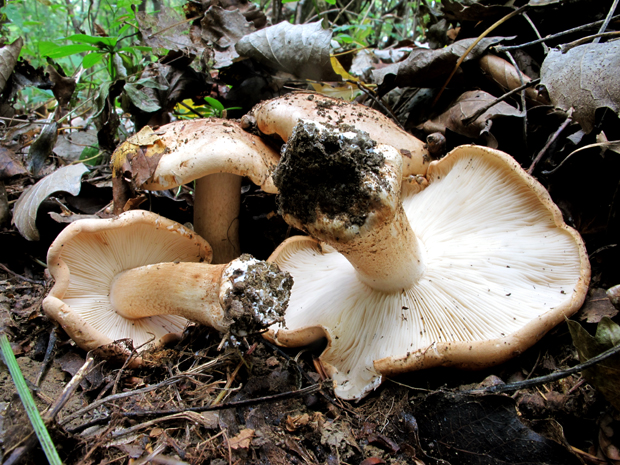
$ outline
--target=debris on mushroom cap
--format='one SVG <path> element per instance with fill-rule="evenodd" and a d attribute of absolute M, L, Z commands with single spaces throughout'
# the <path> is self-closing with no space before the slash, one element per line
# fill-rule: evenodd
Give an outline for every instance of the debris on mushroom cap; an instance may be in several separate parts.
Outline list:
<path fill-rule="evenodd" d="M 165 262 L 209 262 L 211 258 L 211 247 L 201 237 L 177 223 L 147 211 L 133 210 L 113 219 L 102 219 L 82 220 L 72 223 L 63 230 L 50 247 L 47 259 L 49 270 L 56 283 L 42 303 L 47 315 L 58 322 L 80 347 L 89 350 L 122 338 L 132 338 L 136 347 L 140 346 L 154 338 L 153 343 L 168 335 L 182 332 L 187 323 L 185 318 L 174 315 L 155 316 L 138 320 L 128 320 L 115 313 L 109 302 L 110 285 L 117 273 L 147 264 Z"/>
<path fill-rule="evenodd" d="M 303 345 L 322 337 L 328 338 L 328 346 L 320 357 L 334 381 L 336 395 L 348 399 L 359 399 L 378 386 L 386 375 L 435 366 L 480 368 L 499 363 L 525 350 L 581 306 L 589 284 L 590 269 L 584 244 L 576 231 L 564 224 L 561 214 L 543 187 L 523 171 L 511 157 L 499 151 L 477 146 L 462 146 L 430 165 L 425 182 L 404 182 L 401 191 L 403 215 L 395 207 L 392 217 L 385 217 L 387 225 L 379 222 L 352 240 L 338 241 L 313 226 L 312 233 L 318 240 L 307 237 L 289 238 L 269 258 L 293 275 L 294 283 L 285 324 L 274 325 L 268 334 L 269 338 L 283 346 Z M 280 182 L 295 186 L 296 178 L 304 180 L 304 172 L 292 173 Z M 283 164 L 297 155 L 295 147 L 290 145 L 283 155 Z M 414 256 L 415 269 L 407 268 L 400 255 Z M 328 167 L 333 154 L 313 161 Z M 382 145 L 374 149 L 386 154 L 386 162 L 394 157 Z M 389 278 L 399 280 L 401 287 L 388 288 Z M 400 178 L 397 168 L 391 175 Z"/>
<path fill-rule="evenodd" d="M 271 172 L 279 160 L 279 153 L 264 143 L 260 138 L 245 131 L 234 121 L 211 118 L 178 121 L 164 125 L 155 130 L 147 127 L 118 147 L 113 154 L 112 163 L 115 176 L 123 175 L 131 177 L 137 187 L 150 190 L 163 190 L 172 188 L 215 173 L 227 173 L 248 177 L 267 192 L 275 193 L 270 178 Z"/>
<path fill-rule="evenodd" d="M 412 135 L 404 131 L 388 118 L 379 112 L 362 105 L 350 103 L 345 101 L 316 94 L 300 92 L 286 95 L 258 104 L 251 112 L 251 117 L 255 119 L 259 130 L 263 133 L 268 135 L 277 134 L 286 142 L 299 120 L 304 119 L 315 121 L 324 124 L 332 124 L 338 126 L 345 124 L 366 132 L 378 143 L 390 145 L 396 148 L 403 157 L 403 176 L 422 175 L 426 173 L 430 159 L 424 143 Z"/>

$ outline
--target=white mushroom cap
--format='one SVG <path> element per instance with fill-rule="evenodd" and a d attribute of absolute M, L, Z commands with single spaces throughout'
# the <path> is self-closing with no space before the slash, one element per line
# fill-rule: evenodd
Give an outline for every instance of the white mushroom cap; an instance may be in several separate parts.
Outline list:
<path fill-rule="evenodd" d="M 116 313 L 109 300 L 111 285 L 118 273 L 145 265 L 164 262 L 209 262 L 211 258 L 211 247 L 201 237 L 177 223 L 149 212 L 134 210 L 108 220 L 82 220 L 73 223 L 63 230 L 50 247 L 48 254 L 48 267 L 56 283 L 42 303 L 47 315 L 58 322 L 80 347 L 90 350 L 122 338 L 132 338 L 136 348 L 149 341 L 157 342 L 169 335 L 181 333 L 188 322 L 185 318 L 174 315 L 165 315 L 129 320 Z"/>
<path fill-rule="evenodd" d="M 346 399 L 359 399 L 378 386 L 386 375 L 435 366 L 480 368 L 499 363 L 522 352 L 542 337 L 547 331 L 577 310 L 585 298 L 590 276 L 590 269 L 584 244 L 576 231 L 564 224 L 561 214 L 544 188 L 524 171 L 511 157 L 499 151 L 477 146 L 461 146 L 441 160 L 431 163 L 427 174 L 428 186 L 424 189 L 417 183 L 403 185 L 401 197 L 403 207 L 414 234 L 405 240 L 417 242 L 424 271 L 411 286 L 390 292 L 375 289 L 359 278 L 360 270 L 353 266 L 357 258 L 343 255 L 333 248 L 344 248 L 337 241 L 328 245 L 309 238 L 291 238 L 279 246 L 270 259 L 292 274 L 295 281 L 284 325 L 275 326 L 268 337 L 284 346 L 302 345 L 325 335 L 329 345 L 320 357 L 335 382 L 335 394 Z M 400 279 L 401 266 L 391 266 L 389 262 L 383 267 Z"/>
<path fill-rule="evenodd" d="M 277 134 L 286 142 L 299 120 L 304 119 L 324 124 L 341 125 L 350 125 L 369 134 L 377 143 L 390 145 L 397 149 L 403 158 L 403 176 L 422 175 L 426 173 L 430 159 L 424 143 L 412 135 L 403 130 L 392 121 L 381 113 L 364 105 L 356 104 L 318 94 L 300 92 L 290 94 L 260 103 L 252 109 L 251 114 L 255 118 L 258 129 L 263 133 L 268 135 Z"/>

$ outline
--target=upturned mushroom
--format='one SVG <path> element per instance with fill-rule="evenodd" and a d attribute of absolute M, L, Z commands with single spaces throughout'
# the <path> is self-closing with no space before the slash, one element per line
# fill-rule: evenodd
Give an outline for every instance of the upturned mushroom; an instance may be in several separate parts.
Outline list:
<path fill-rule="evenodd" d="M 291 135 L 273 179 L 280 191 L 279 207 L 287 223 L 306 231 L 313 237 L 294 237 L 285 241 L 269 258 L 295 278 L 284 323 L 273 326 L 267 336 L 281 346 L 294 347 L 325 337 L 328 345 L 320 357 L 335 386 L 335 394 L 346 399 L 359 399 L 381 384 L 385 376 L 435 366 L 450 366 L 475 369 L 497 364 L 528 349 L 550 329 L 580 308 L 588 287 L 590 270 L 585 247 L 578 233 L 563 222 L 561 213 L 544 188 L 509 156 L 494 149 L 463 145 L 429 166 L 426 178 L 414 177 L 402 183 L 402 157 L 393 147 L 375 144 L 365 133 L 351 129 L 342 130 L 302 120 Z"/>
<path fill-rule="evenodd" d="M 366 132 L 378 143 L 390 145 L 396 148 L 403 157 L 403 176 L 416 175 L 424 175 L 431 160 L 424 143 L 412 135 L 403 130 L 388 118 L 379 112 L 366 106 L 307 92 L 289 94 L 263 102 L 254 107 L 250 114 L 255 119 L 258 129 L 263 133 L 269 135 L 277 134 L 286 142 L 300 119 L 305 119 L 324 124 L 340 125 L 345 124 Z"/>
<path fill-rule="evenodd" d="M 178 336 L 190 320 L 213 328 L 221 332 L 241 336 L 257 331 L 280 319 L 287 304 L 292 283 L 290 276 L 273 265 L 244 255 L 228 264 L 210 265 L 211 249 L 204 239 L 177 223 L 149 212 L 133 210 L 112 219 L 79 220 L 66 227 L 51 245 L 47 256 L 49 270 L 56 283 L 42 303 L 47 316 L 58 322 L 80 347 L 90 350 L 120 339 L 131 338 L 139 351 Z"/>
<path fill-rule="evenodd" d="M 147 126 L 136 137 L 121 144 L 114 153 L 112 163 L 115 176 L 131 176 L 137 188 L 151 190 L 167 190 L 195 180 L 194 209 L 194 230 L 207 240 L 213 249 L 213 263 L 226 263 L 240 255 L 238 224 L 242 176 L 246 176 L 254 183 L 267 192 L 276 193 L 270 175 L 279 159 L 279 153 L 267 145 L 258 137 L 244 131 L 234 121 L 214 119 L 200 119 L 188 121 L 178 121 L 160 127 L 154 132 Z"/>

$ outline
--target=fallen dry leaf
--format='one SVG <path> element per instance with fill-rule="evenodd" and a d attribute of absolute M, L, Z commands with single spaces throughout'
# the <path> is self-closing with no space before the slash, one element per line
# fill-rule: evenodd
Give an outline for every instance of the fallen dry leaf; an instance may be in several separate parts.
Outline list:
<path fill-rule="evenodd" d="M 238 435 L 228 440 L 228 444 L 232 450 L 242 449 L 248 449 L 255 434 L 255 430 L 247 428 L 240 431 Z"/>
<path fill-rule="evenodd" d="M 450 108 L 443 113 L 422 125 L 422 129 L 428 134 L 439 132 L 443 134 L 447 128 L 459 134 L 475 139 L 479 137 L 490 133 L 491 124 L 493 119 L 501 117 L 521 117 L 522 113 L 518 110 L 505 102 L 500 102 L 487 110 L 473 122 L 468 125 L 463 124 L 463 120 L 472 115 L 479 109 L 496 99 L 494 96 L 483 91 L 469 91 L 462 94 Z"/>
<path fill-rule="evenodd" d="M 293 25 L 287 22 L 283 22 L 273 26 L 265 28 L 244 37 L 237 43 L 236 48 L 239 55 L 252 58 L 259 62 L 277 70 L 283 71 L 304 79 L 334 81 L 340 81 L 340 76 L 334 72 L 331 64 L 330 47 L 332 31 L 327 29 L 323 29 L 320 22 L 301 25 Z"/>
<path fill-rule="evenodd" d="M 609 108 L 617 114 L 620 112 L 620 77 L 618 73 L 620 66 L 620 41 L 581 45 L 570 49 L 565 53 L 556 49 L 550 51 L 544 61 L 541 68 L 541 85 L 545 86 L 553 105 L 565 111 L 574 108 L 573 117 L 581 126 L 586 133 L 590 133 L 595 126 L 595 113 L 598 108 Z"/>
<path fill-rule="evenodd" d="M 41 203 L 50 195 L 57 192 L 66 192 L 72 195 L 76 195 L 80 192 L 81 186 L 81 179 L 84 173 L 90 171 L 84 164 L 80 164 L 70 165 L 60 168 L 51 174 L 45 177 L 31 187 L 24 191 L 17 201 L 15 205 L 13 216 L 13 222 L 22 236 L 31 241 L 40 240 L 39 232 L 36 226 L 36 218 L 38 209 Z"/>
<path fill-rule="evenodd" d="M 23 44 L 23 40 L 19 38 L 12 43 L 1 48 L 0 49 L 0 93 L 4 90 L 16 64 Z"/>
<path fill-rule="evenodd" d="M 28 173 L 19 160 L 15 158 L 14 152 L 0 145 L 0 180 L 9 178 L 14 176 L 26 174 Z"/>

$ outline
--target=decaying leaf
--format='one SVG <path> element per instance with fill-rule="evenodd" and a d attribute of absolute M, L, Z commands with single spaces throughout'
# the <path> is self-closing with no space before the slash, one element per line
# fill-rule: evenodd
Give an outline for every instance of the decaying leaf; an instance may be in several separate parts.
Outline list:
<path fill-rule="evenodd" d="M 129 138 L 115 150 L 111 161 L 114 177 L 118 177 L 122 174 L 129 176 L 134 180 L 136 185 L 140 186 L 150 179 L 154 172 L 162 155 L 164 154 L 166 147 L 150 126 L 146 126 L 136 134 Z"/>
<path fill-rule="evenodd" d="M 509 397 L 497 395 L 478 396 L 458 393 L 448 393 L 439 391 L 428 396 L 415 404 L 414 413 L 419 429 L 418 433 L 421 446 L 428 454 L 436 459 L 442 459 L 454 464 L 484 464 L 488 465 L 513 464 L 569 465 L 582 463 L 562 445 L 538 434 L 524 425 L 520 420 L 515 407 L 515 401 Z"/>
<path fill-rule="evenodd" d="M 253 23 L 248 21 L 239 10 L 226 10 L 218 6 L 213 6 L 207 10 L 201 21 L 201 40 L 213 50 L 213 55 L 212 59 L 214 68 L 219 69 L 231 65 L 234 59 L 238 58 L 239 54 L 235 47 L 238 42 L 245 36 L 254 32 L 255 30 Z"/>
<path fill-rule="evenodd" d="M 591 336 L 580 324 L 569 319 L 568 323 L 573 342 L 579 354 L 579 358 L 582 363 L 620 343 L 620 326 L 607 317 L 603 317 L 598 324 L 595 336 Z M 583 377 L 594 387 L 603 394 L 608 401 L 616 408 L 620 410 L 620 354 L 616 354 L 581 372 Z"/>
<path fill-rule="evenodd" d="M 157 49 L 176 50 L 183 51 L 189 55 L 198 53 L 196 48 L 187 33 L 189 26 L 186 20 L 179 15 L 174 9 L 167 7 L 163 7 L 158 15 L 142 12 L 137 12 L 136 17 L 142 38 L 146 45 Z"/>
<path fill-rule="evenodd" d="M 22 236 L 31 241 L 39 240 L 39 233 L 36 227 L 36 218 L 38 209 L 41 203 L 50 195 L 57 192 L 66 192 L 72 195 L 76 195 L 80 192 L 81 186 L 81 179 L 84 173 L 89 171 L 85 165 L 81 163 L 80 164 L 70 165 L 57 169 L 56 171 L 42 179 L 33 186 L 24 191 L 17 201 L 15 205 L 13 216 L 13 222 Z"/>
<path fill-rule="evenodd" d="M 613 305 L 605 290 L 601 288 L 595 288 L 590 290 L 584 304 L 577 314 L 578 319 L 581 321 L 585 321 L 588 323 L 599 323 L 603 317 L 612 318 L 618 314 L 618 310 Z"/>
<path fill-rule="evenodd" d="M 27 164 L 29 171 L 36 177 L 47 159 L 51 154 L 58 138 L 58 124 L 54 121 L 44 125 L 44 126 L 39 135 L 29 148 L 27 159 Z"/>
<path fill-rule="evenodd" d="M 454 0 L 442 0 L 441 4 L 442 10 L 445 14 L 447 18 L 462 21 L 473 21 L 477 22 L 491 18 L 499 18 L 508 14 L 514 10 L 512 6 L 496 5 L 485 5 L 481 2 L 465 2 Z"/>
<path fill-rule="evenodd" d="M 293 25 L 287 22 L 283 22 L 253 33 L 244 37 L 237 43 L 236 48 L 239 55 L 252 58 L 272 68 L 292 74 L 302 79 L 334 81 L 340 81 L 340 76 L 333 71 L 330 58 L 330 45 L 333 31 L 323 29 L 320 22 L 301 25 Z"/>
<path fill-rule="evenodd" d="M 23 166 L 20 161 L 14 158 L 14 154 L 11 150 L 6 148 L 7 147 L 0 146 L 0 180 L 7 179 L 14 176 L 19 175 L 27 174 L 27 170 Z"/>
<path fill-rule="evenodd" d="M 238 435 L 228 440 L 228 444 L 230 448 L 235 450 L 240 449 L 248 449 L 254 436 L 255 430 L 247 428 L 240 431 Z"/>
<path fill-rule="evenodd" d="M 439 87 L 442 83 L 437 81 L 442 75 L 446 77 L 451 73 L 459 59 L 474 42 L 475 38 L 461 40 L 445 48 L 434 50 L 418 47 L 414 48 L 404 61 L 390 65 L 374 71 L 373 75 L 375 82 L 381 86 L 381 94 L 395 87 Z M 505 39 L 501 37 L 488 37 L 481 40 L 470 52 L 464 60 L 467 61 L 478 58 L 491 46 Z"/>
<path fill-rule="evenodd" d="M 565 111 L 574 108 L 573 118 L 579 123 L 586 133 L 590 133 L 595 125 L 595 113 L 598 108 L 608 108 L 620 115 L 620 76 L 617 71 L 620 67 L 620 41 L 612 42 L 580 45 L 570 49 L 565 53 L 559 50 L 551 50 L 543 62 L 541 70 L 541 85 L 545 86 L 553 105 Z"/>
<path fill-rule="evenodd" d="M 495 97 L 483 91 L 468 91 L 461 95 L 453 105 L 447 110 L 435 118 L 424 123 L 422 127 L 425 132 L 429 134 L 436 132 L 444 133 L 447 128 L 457 133 L 473 139 L 489 134 L 492 122 L 492 120 L 501 117 L 522 117 L 522 113 L 518 110 L 505 102 L 500 102 L 487 110 L 473 122 L 468 125 L 463 124 L 463 120 L 472 115 L 480 108 L 495 100 Z"/>
<path fill-rule="evenodd" d="M 23 44 L 23 40 L 19 38 L 12 43 L 1 48 L 0 49 L 0 92 L 3 91 L 16 64 Z"/>

